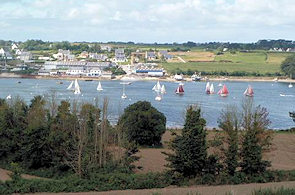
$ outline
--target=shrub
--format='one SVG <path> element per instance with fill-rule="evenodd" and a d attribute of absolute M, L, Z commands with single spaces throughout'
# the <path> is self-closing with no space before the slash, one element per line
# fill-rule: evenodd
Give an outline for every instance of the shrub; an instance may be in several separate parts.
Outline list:
<path fill-rule="evenodd" d="M 144 101 L 140 101 L 129 106 L 125 109 L 124 114 L 119 118 L 118 125 L 122 127 L 124 134 L 129 142 L 133 141 L 140 145 L 146 145 L 151 146 L 160 144 L 162 135 L 163 135 L 166 129 L 166 117 L 149 103 L 150 102 Z"/>

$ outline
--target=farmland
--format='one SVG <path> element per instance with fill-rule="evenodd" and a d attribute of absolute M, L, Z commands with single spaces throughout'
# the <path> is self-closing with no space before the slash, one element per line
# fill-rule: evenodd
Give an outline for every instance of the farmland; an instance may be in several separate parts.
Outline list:
<path fill-rule="evenodd" d="M 186 71 L 190 70 L 194 71 L 211 72 L 218 72 L 222 71 L 230 73 L 235 72 L 259 73 L 263 75 L 268 73 L 269 74 L 281 73 L 280 66 L 281 62 L 290 54 L 286 53 L 276 53 L 263 51 L 243 52 L 229 52 L 219 53 L 208 51 L 192 51 L 190 52 L 171 52 L 175 57 L 170 61 L 160 64 L 170 73 L 174 73 L 178 71 Z M 181 62 L 177 57 L 182 58 L 185 62 Z"/>

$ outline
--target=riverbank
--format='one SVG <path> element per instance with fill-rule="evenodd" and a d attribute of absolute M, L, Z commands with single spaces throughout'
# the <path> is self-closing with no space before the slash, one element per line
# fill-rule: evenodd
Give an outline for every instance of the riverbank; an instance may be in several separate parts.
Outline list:
<path fill-rule="evenodd" d="M 107 77 L 86 77 L 64 76 L 51 76 L 29 75 L 24 75 L 12 73 L 0 73 L 0 78 L 20 78 L 41 79 L 45 79 L 66 80 L 71 80 L 75 79 L 82 80 L 96 80 L 100 81 L 107 80 L 111 80 L 134 81 L 155 81 L 160 80 L 158 81 L 173 82 L 177 82 L 174 78 L 173 76 L 168 76 L 159 78 L 157 77 L 149 77 L 134 75 L 123 75 L 117 76 L 113 78 Z M 207 79 L 203 79 L 199 82 L 206 81 L 229 81 L 250 82 L 278 82 L 291 83 L 295 83 L 295 80 L 294 80 L 287 78 L 264 77 L 237 77 L 233 76 L 227 77 L 213 76 L 209 76 L 204 78 L 206 78 Z M 184 77 L 183 83 L 184 82 L 193 82 L 190 77 Z"/>

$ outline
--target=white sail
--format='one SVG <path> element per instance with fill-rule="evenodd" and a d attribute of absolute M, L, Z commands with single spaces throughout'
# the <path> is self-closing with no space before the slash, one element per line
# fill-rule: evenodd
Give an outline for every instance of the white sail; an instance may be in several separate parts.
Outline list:
<path fill-rule="evenodd" d="M 210 91 L 210 82 L 207 82 L 205 90 L 208 94 Z"/>
<path fill-rule="evenodd" d="M 10 94 L 5 98 L 8 100 L 12 98 Z"/>
<path fill-rule="evenodd" d="M 161 95 L 158 94 L 155 98 L 156 101 L 161 101 L 162 99 Z"/>
<path fill-rule="evenodd" d="M 98 91 L 102 91 L 103 89 L 100 82 L 99 81 L 97 88 Z"/>
<path fill-rule="evenodd" d="M 165 85 L 162 85 L 161 90 L 162 95 L 163 94 L 166 93 Z"/>
<path fill-rule="evenodd" d="M 72 90 L 72 89 L 74 82 L 73 80 L 67 88 L 67 90 Z"/>
<path fill-rule="evenodd" d="M 293 87 L 292 83 L 290 83 L 288 87 L 291 88 Z"/>
<path fill-rule="evenodd" d="M 215 85 L 211 84 L 210 89 L 210 94 L 214 94 L 214 86 Z"/>
<path fill-rule="evenodd" d="M 247 87 L 243 94 L 246 95 L 248 93 L 248 89 Z"/>
<path fill-rule="evenodd" d="M 122 99 L 126 99 L 127 97 L 127 95 L 125 93 L 125 83 L 121 84 L 123 85 L 123 92 L 121 97 Z"/>
<path fill-rule="evenodd" d="M 156 83 L 152 89 L 154 92 L 156 89 L 157 85 Z"/>
<path fill-rule="evenodd" d="M 81 94 L 81 92 L 77 79 L 75 81 L 74 94 Z"/>

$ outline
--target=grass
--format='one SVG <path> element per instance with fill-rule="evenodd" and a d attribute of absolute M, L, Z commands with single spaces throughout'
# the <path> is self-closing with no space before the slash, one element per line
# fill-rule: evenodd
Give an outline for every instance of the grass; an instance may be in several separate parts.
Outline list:
<path fill-rule="evenodd" d="M 179 52 L 179 56 L 189 62 L 185 63 L 180 62 L 164 63 L 160 64 L 170 73 L 174 71 L 175 72 L 178 68 L 183 71 L 191 70 L 193 71 L 214 72 L 225 71 L 229 73 L 239 71 L 252 72 L 256 72 L 261 74 L 281 72 L 280 67 L 281 62 L 290 54 L 286 53 L 274 53 L 262 51 L 248 52 L 238 52 L 234 53 L 226 52 L 222 55 L 216 55 L 212 52 L 193 51 L 195 52 Z M 174 53 L 176 55 L 178 54 Z"/>
<path fill-rule="evenodd" d="M 266 188 L 268 189 L 264 189 L 256 190 L 251 194 L 256 195 L 294 195 L 295 193 L 295 189 L 286 188 L 282 188 L 276 189 Z"/>

